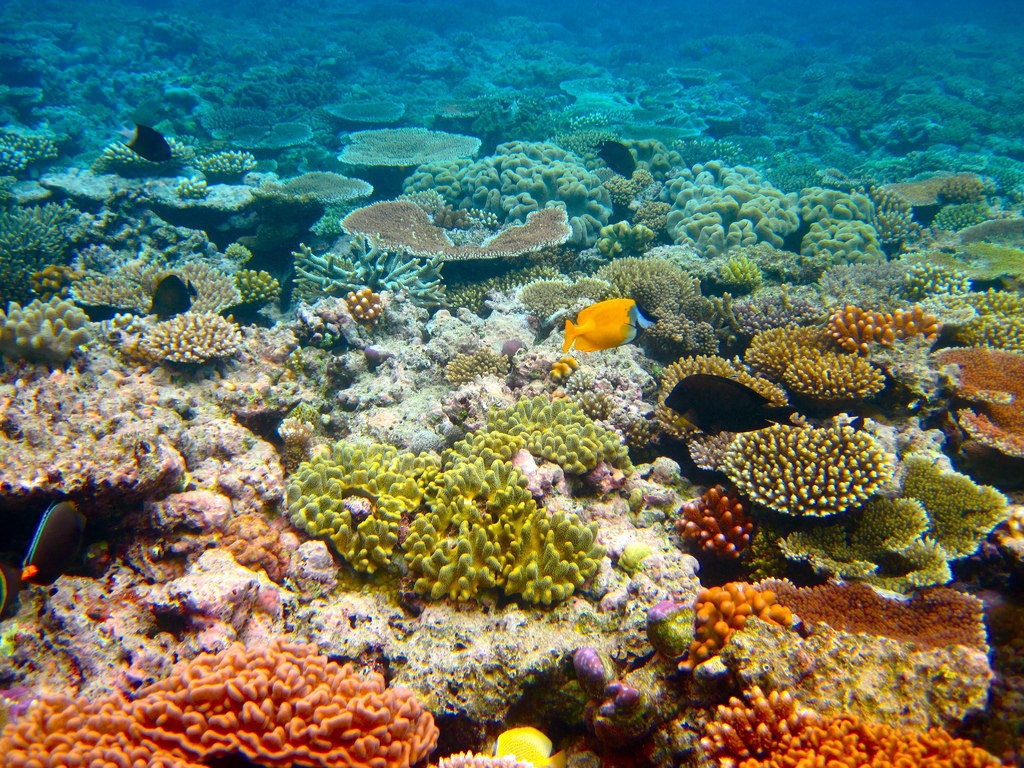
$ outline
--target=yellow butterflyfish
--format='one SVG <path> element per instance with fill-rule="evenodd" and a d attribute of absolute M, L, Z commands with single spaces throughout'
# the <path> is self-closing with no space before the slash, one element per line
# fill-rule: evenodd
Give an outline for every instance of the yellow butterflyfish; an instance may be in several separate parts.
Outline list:
<path fill-rule="evenodd" d="M 603 301 L 585 308 L 578 314 L 576 324 L 566 318 L 563 352 L 567 352 L 572 348 L 585 352 L 604 350 L 630 342 L 635 338 L 639 327 L 647 327 L 652 324 L 640 314 L 633 299 L 620 298 Z"/>
<path fill-rule="evenodd" d="M 537 768 L 565 768 L 566 762 L 566 756 L 564 750 L 552 755 L 552 742 L 545 734 L 533 727 L 521 727 L 508 730 L 499 735 L 493 754 L 497 757 L 509 755 L 514 756 L 518 761 L 529 762 Z"/>

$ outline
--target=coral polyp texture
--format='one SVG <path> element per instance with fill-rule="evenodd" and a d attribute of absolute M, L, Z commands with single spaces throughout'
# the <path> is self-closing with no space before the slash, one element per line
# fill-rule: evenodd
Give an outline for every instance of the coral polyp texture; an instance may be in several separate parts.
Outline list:
<path fill-rule="evenodd" d="M 766 429 L 739 435 L 723 458 L 723 468 L 742 493 L 772 510 L 797 517 L 820 517 L 838 514 L 865 501 L 892 478 L 894 467 L 893 459 L 874 438 L 847 425 L 839 425 L 822 428 L 774 425 Z"/>
<path fill-rule="evenodd" d="M 141 351 L 159 361 L 182 364 L 199 364 L 212 360 L 233 357 L 241 346 L 241 335 L 237 326 L 221 316 L 211 313 L 186 312 L 158 324 L 151 330 L 143 334 L 140 343 Z"/>
<path fill-rule="evenodd" d="M 679 511 L 681 516 L 676 525 L 677 531 L 685 538 L 691 540 L 699 551 L 728 559 L 737 559 L 749 545 L 755 527 L 750 516 L 749 502 L 741 498 L 735 490 L 716 485 L 708 489 L 700 498 L 684 503 Z"/>
<path fill-rule="evenodd" d="M 295 766 L 407 768 L 425 758 L 434 748 L 439 734 L 432 717 L 410 689 L 386 687 L 382 676 L 330 661 L 313 646 L 275 640 L 264 648 L 247 649 L 238 643 L 217 654 L 205 654 L 177 666 L 170 676 L 139 691 L 129 700 L 115 693 L 95 699 L 75 699 L 59 694 L 44 696 L 29 714 L 0 733 L 0 748 L 10 768 L 43 768 L 73 765 L 139 765 L 196 768 L 227 758 L 286 768 Z"/>
<path fill-rule="evenodd" d="M 856 352 L 860 354 L 868 354 L 873 344 L 889 346 L 899 339 L 907 339 L 920 335 L 929 340 L 933 339 L 937 334 L 939 329 L 936 317 L 917 306 L 912 307 L 908 310 L 897 310 L 893 313 L 870 312 L 848 304 L 844 309 L 835 311 L 829 322 L 829 334 L 838 346 L 848 352 Z"/>
<path fill-rule="evenodd" d="M 974 407 L 957 411 L 958 420 L 972 438 L 1009 456 L 1024 458 L 1024 355 L 1011 351 L 982 347 L 944 349 L 935 354 L 935 360 L 942 366 L 957 366 L 955 387 L 959 395 Z"/>
<path fill-rule="evenodd" d="M 769 590 L 762 590 L 750 584 L 730 583 L 723 586 L 699 590 L 696 600 L 695 627 L 694 638 L 684 659 L 680 661 L 680 668 L 691 670 L 717 654 L 727 642 L 733 631 L 743 628 L 749 619 L 755 618 L 787 627 L 794 621 L 791 611 L 777 602 L 775 594 Z"/>
<path fill-rule="evenodd" d="M 955 738 L 939 728 L 917 731 L 866 722 L 855 716 L 824 717 L 798 703 L 788 692 L 771 691 L 767 695 L 757 685 L 745 693 L 745 701 L 732 697 L 727 705 L 720 705 L 713 720 L 706 725 L 701 745 L 705 755 L 722 768 L 784 768 L 788 766 L 918 766 L 922 768 L 998 768 L 1003 765 L 996 757 L 965 740 Z"/>

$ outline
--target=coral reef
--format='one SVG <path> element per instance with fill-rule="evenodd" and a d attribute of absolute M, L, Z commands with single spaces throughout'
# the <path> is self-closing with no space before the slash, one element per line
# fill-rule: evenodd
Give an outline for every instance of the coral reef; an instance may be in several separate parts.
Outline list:
<path fill-rule="evenodd" d="M 0 352 L 10 357 L 22 358 L 38 362 L 60 363 L 68 359 L 76 349 L 91 340 L 91 334 L 86 326 L 87 316 L 70 302 L 55 296 L 47 301 L 36 300 L 23 308 L 13 301 L 5 312 L 0 309 Z"/>

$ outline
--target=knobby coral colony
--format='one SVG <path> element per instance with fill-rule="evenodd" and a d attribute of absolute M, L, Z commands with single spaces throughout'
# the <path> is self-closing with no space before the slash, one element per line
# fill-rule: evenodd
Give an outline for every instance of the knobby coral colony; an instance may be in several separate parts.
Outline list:
<path fill-rule="evenodd" d="M 5 4 L 0 100 L 0 527 L 0 762 L 13 768 L 195 768 L 219 765 L 385 768 L 426 765 L 531 768 L 569 764 L 736 768 L 977 767 L 1024 761 L 1019 589 L 1024 568 L 1024 249 L 1024 174 L 1012 110 L 986 91 L 987 31 L 969 24 L 942 32 L 951 68 L 937 88 L 900 43 L 836 67 L 765 33 L 673 41 L 682 65 L 642 75 L 652 44 L 632 47 L 621 24 L 612 53 L 597 63 L 566 65 L 523 16 L 498 25 L 514 57 L 439 29 L 408 43 L 403 19 L 353 25 L 312 68 L 281 45 L 250 75 L 233 80 L 192 54 L 160 64 L 167 51 L 219 50 L 216 26 L 160 12 L 143 40 L 126 24 L 112 46 L 84 19 L 36 22 Z M 117 143 L 90 124 L 151 110 L 120 99 L 163 76 L 167 117 Z M 106 68 L 107 54 L 140 49 L 152 59 L 142 80 Z M 757 136 L 761 125 L 804 125 L 813 110 L 814 136 Z M 477 97 L 429 104 L 455 74 Z M 411 90 L 404 104 L 378 90 Z M 335 103 L 339 86 L 363 99 Z M 873 60 L 900 73 L 862 71 Z M 104 83 L 76 81 L 98 67 Z"/>

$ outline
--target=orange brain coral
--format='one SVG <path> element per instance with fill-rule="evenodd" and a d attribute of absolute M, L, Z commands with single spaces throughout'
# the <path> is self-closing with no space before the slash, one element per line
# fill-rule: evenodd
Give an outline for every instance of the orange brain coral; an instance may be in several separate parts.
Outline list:
<path fill-rule="evenodd" d="M 429 755 L 439 736 L 432 717 L 408 688 L 387 689 L 380 674 L 357 674 L 350 665 L 342 666 L 317 653 L 315 646 L 276 641 L 266 648 L 247 650 L 239 643 L 217 654 L 206 654 L 177 666 L 171 676 L 139 692 L 131 703 L 115 695 L 92 701 L 61 696 L 44 697 L 22 720 L 8 726 L 0 737 L 0 751 L 10 768 L 47 768 L 59 766 L 120 766 L 124 768 L 201 768 L 221 758 L 239 756 L 261 766 L 322 766 L 326 768 L 405 768 Z"/>

